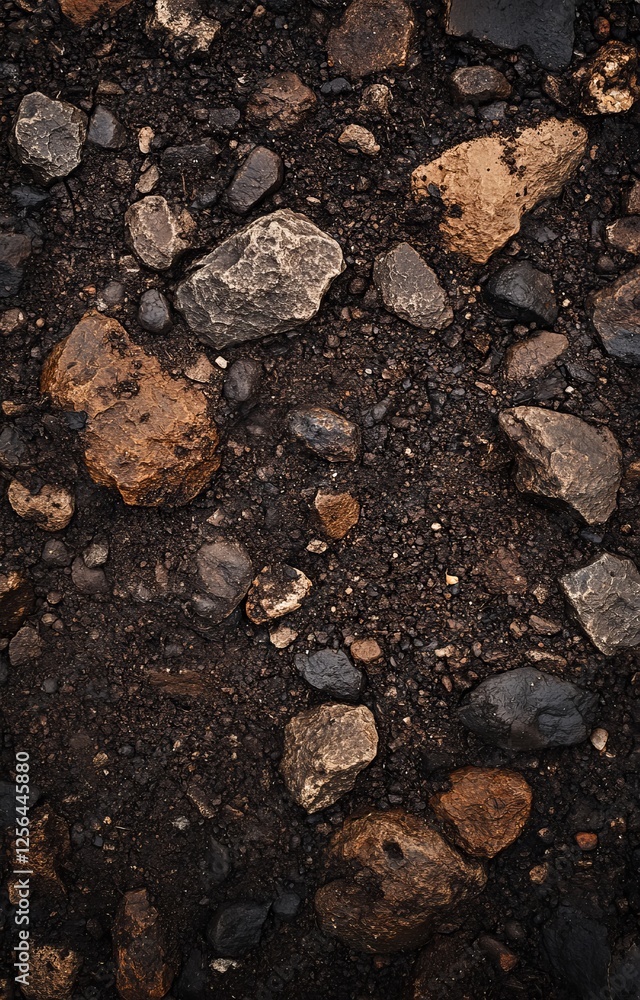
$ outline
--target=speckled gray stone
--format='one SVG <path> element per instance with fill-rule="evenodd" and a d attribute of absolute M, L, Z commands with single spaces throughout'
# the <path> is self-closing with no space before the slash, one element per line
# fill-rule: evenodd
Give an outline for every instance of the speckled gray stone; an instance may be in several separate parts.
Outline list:
<path fill-rule="evenodd" d="M 373 278 L 382 295 L 386 308 L 411 324 L 422 329 L 443 329 L 453 321 L 453 312 L 446 293 L 441 286 L 435 273 L 409 244 L 401 243 L 389 251 L 377 257 L 373 268 Z"/>
<path fill-rule="evenodd" d="M 81 160 L 82 150 L 87 135 L 87 119 L 84 113 L 69 103 L 51 99 L 37 91 L 25 96 L 20 103 L 10 140 L 10 147 L 16 159 L 24 166 L 29 168 L 37 182 L 46 184 L 66 176 L 77 167 Z"/>
<path fill-rule="evenodd" d="M 606 552 L 578 569 L 564 575 L 560 580 L 563 592 L 586 634 L 601 652 L 610 656 L 621 650 L 637 647 L 640 643 L 640 574 L 633 561 Z"/>

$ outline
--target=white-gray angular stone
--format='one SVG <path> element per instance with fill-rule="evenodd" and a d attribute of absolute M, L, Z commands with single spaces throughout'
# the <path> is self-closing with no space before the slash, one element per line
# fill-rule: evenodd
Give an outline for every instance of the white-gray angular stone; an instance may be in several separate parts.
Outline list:
<path fill-rule="evenodd" d="M 161 196 L 151 195 L 136 202 L 130 206 L 125 214 L 125 223 L 129 239 L 135 252 L 144 264 L 156 270 L 165 270 L 171 267 L 178 256 L 190 247 L 188 241 L 182 238 L 184 231 L 181 219 L 177 217 L 165 199 Z"/>
<path fill-rule="evenodd" d="M 25 96 L 21 101 L 11 135 L 10 146 L 14 156 L 22 165 L 29 168 L 37 181 L 43 185 L 68 175 L 79 165 L 87 132 L 87 118 L 84 113 L 69 103 L 52 99 L 37 91 Z"/>
<path fill-rule="evenodd" d="M 283 209 L 261 217 L 228 238 L 201 261 L 194 272 L 178 287 L 175 302 L 190 328 L 205 343 L 219 350 L 229 345 L 291 330 L 307 322 L 315 316 L 333 279 L 344 270 L 342 251 L 338 243 L 318 228 L 304 215 Z"/>
<path fill-rule="evenodd" d="M 582 567 L 563 576 L 560 581 L 563 592 L 588 637 L 601 652 L 609 656 L 621 650 L 637 647 L 640 643 L 640 574 L 633 561 L 605 552 Z"/>
<path fill-rule="evenodd" d="M 449 326 L 453 319 L 453 312 L 446 293 L 441 286 L 435 273 L 408 243 L 400 243 L 391 250 L 377 257 L 373 269 L 374 282 L 380 291 L 387 309 L 418 328 L 439 330 Z"/>

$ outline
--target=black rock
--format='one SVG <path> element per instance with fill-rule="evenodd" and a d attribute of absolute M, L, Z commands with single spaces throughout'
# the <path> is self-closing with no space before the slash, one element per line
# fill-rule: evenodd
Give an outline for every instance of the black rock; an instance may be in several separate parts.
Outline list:
<path fill-rule="evenodd" d="M 106 107 L 98 104 L 90 120 L 87 136 L 88 141 L 103 148 L 110 149 L 119 149 L 124 145 L 126 138 L 125 130 L 114 114 Z"/>
<path fill-rule="evenodd" d="M 298 654 L 295 658 L 295 667 L 308 684 L 320 691 L 335 698 L 353 701 L 357 700 L 361 692 L 363 681 L 363 673 L 355 667 L 345 652 L 340 650 L 323 649 L 311 654 Z"/>
<path fill-rule="evenodd" d="M 360 447 L 360 432 L 358 426 L 347 419 L 327 408 L 316 406 L 303 406 L 293 409 L 288 416 L 288 424 L 290 432 L 310 449 L 329 461 L 340 462 L 357 460 Z"/>
<path fill-rule="evenodd" d="M 294 892 L 284 892 L 274 901 L 271 908 L 274 915 L 284 921 L 290 921 L 294 919 L 298 912 L 302 901 L 299 895 Z"/>
<path fill-rule="evenodd" d="M 185 962 L 178 980 L 176 989 L 178 1000 L 206 1000 L 210 996 L 209 985 L 209 968 L 207 958 L 203 951 L 198 948 L 192 948 Z"/>
<path fill-rule="evenodd" d="M 124 300 L 125 288 L 121 281 L 111 281 L 101 290 L 101 297 L 105 304 L 110 307 L 121 304 Z"/>
<path fill-rule="evenodd" d="M 280 188 L 284 178 L 284 165 L 281 157 L 274 151 L 262 146 L 256 146 L 239 167 L 226 193 L 226 200 L 229 207 L 238 214 L 245 214 L 265 198 Z"/>
<path fill-rule="evenodd" d="M 591 320 L 607 353 L 613 357 L 628 364 L 640 365 L 640 311 L 637 304 L 640 299 L 640 267 L 636 267 L 612 283 L 592 294 L 588 301 Z"/>
<path fill-rule="evenodd" d="M 105 572 L 100 568 L 88 568 L 81 556 L 77 556 L 72 563 L 71 574 L 73 582 L 77 589 L 83 593 L 92 594 L 103 594 L 108 592 L 109 588 Z"/>
<path fill-rule="evenodd" d="M 543 673 L 532 667 L 522 667 L 490 677 L 473 690 L 459 709 L 459 715 L 464 725 L 487 742 L 507 749 L 526 750 L 573 745 L 586 739 L 595 720 L 598 704 L 598 696 L 582 689 L 571 683 Z"/>
<path fill-rule="evenodd" d="M 217 541 L 203 545 L 198 552 L 196 558 L 199 583 L 205 593 L 193 596 L 192 603 L 194 611 L 209 624 L 217 624 L 230 615 L 247 593 L 254 576 L 253 566 L 246 548 L 239 542 L 222 539 Z"/>
<path fill-rule="evenodd" d="M 325 81 L 320 88 L 321 94 L 333 97 L 352 91 L 352 84 L 344 77 L 335 77 L 335 78 Z"/>
<path fill-rule="evenodd" d="M 207 937 L 216 954 L 222 957 L 239 957 L 259 944 L 263 927 L 270 909 L 269 904 L 262 904 L 246 901 L 245 902 L 227 903 L 218 908 L 207 927 Z"/>
<path fill-rule="evenodd" d="M 0 467 L 10 469 L 18 467 L 27 454 L 27 442 L 23 434 L 15 427 L 11 425 L 7 425 L 0 432 Z"/>
<path fill-rule="evenodd" d="M 245 403 L 254 397 L 258 390 L 262 376 L 262 366 L 259 362 L 249 358 L 240 358 L 231 365 L 226 375 L 223 386 L 223 395 L 229 401 L 235 403 Z"/>
<path fill-rule="evenodd" d="M 16 295 L 20 287 L 24 274 L 23 265 L 31 253 L 31 239 L 26 235 L 19 233 L 0 233 L 0 298 Z"/>
<path fill-rule="evenodd" d="M 527 323 L 536 322 L 549 326 L 554 324 L 558 316 L 558 310 L 551 276 L 538 270 L 528 261 L 518 261 L 503 268 L 491 277 L 485 287 L 485 297 L 496 312 L 502 317 Z"/>
<path fill-rule="evenodd" d="M 240 112 L 234 106 L 209 109 L 209 125 L 212 130 L 221 134 L 226 135 L 230 134 L 235 129 L 239 122 L 241 117 Z"/>
<path fill-rule="evenodd" d="M 177 147 L 168 147 L 162 155 L 161 162 L 164 172 L 169 175 L 185 174 L 190 177 L 195 173 L 202 173 L 211 171 L 215 165 L 218 151 L 216 144 L 211 139 L 199 144 L 194 144 Z"/>
<path fill-rule="evenodd" d="M 138 320 L 143 329 L 156 334 L 167 333 L 173 326 L 170 305 L 166 297 L 156 289 L 149 289 L 142 294 L 140 301 L 138 313 Z"/>
<path fill-rule="evenodd" d="M 71 565 L 72 557 L 65 544 L 61 539 L 52 538 L 45 541 L 42 552 L 42 561 L 47 565 L 58 567 L 65 567 Z"/>
<path fill-rule="evenodd" d="M 45 203 L 50 197 L 49 193 L 43 189 L 32 185 L 18 185 L 11 189 L 11 196 L 18 206 L 20 208 L 26 209 L 39 207 Z"/>
<path fill-rule="evenodd" d="M 211 837 L 209 843 L 209 849 L 207 853 L 207 861 L 213 884 L 218 885 L 226 880 L 231 870 L 231 863 L 229 851 L 227 847 Z"/>
<path fill-rule="evenodd" d="M 606 928 L 573 907 L 561 905 L 552 919 L 545 924 L 542 933 L 542 947 L 553 972 L 557 978 L 566 982 L 575 990 L 578 996 L 587 1000 L 608 996 L 608 973 L 611 957 Z"/>

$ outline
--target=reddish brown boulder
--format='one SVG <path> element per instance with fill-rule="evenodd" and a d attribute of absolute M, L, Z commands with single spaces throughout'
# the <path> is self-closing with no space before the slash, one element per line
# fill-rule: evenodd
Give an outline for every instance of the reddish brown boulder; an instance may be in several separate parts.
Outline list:
<path fill-rule="evenodd" d="M 354 0 L 347 9 L 339 26 L 331 30 L 328 37 L 328 63 L 336 72 L 354 79 L 359 79 L 372 73 L 406 66 L 411 54 L 415 30 L 415 21 L 411 7 L 403 0 Z"/>
<path fill-rule="evenodd" d="M 32 584 L 21 572 L 14 571 L 6 574 L 0 574 L 0 637 L 10 637 L 17 631 L 25 617 L 31 613 L 33 606 L 34 593 Z"/>
<path fill-rule="evenodd" d="M 217 428 L 207 412 L 207 400 L 201 391 L 180 378 L 174 378 L 165 373 L 157 360 L 131 341 L 125 329 L 115 320 L 95 312 L 88 312 L 68 336 L 55 347 L 44 366 L 41 382 L 42 391 L 50 393 L 54 402 L 66 410 L 86 411 L 88 419 L 84 434 L 85 462 L 94 481 L 104 486 L 117 487 L 126 504 L 148 506 L 187 504 L 207 484 L 220 463 L 216 450 L 218 442 Z"/>
<path fill-rule="evenodd" d="M 175 948 L 167 933 L 159 912 L 151 903 L 146 889 L 127 892 L 124 896 L 117 912 L 112 934 L 116 967 L 116 986 L 118 993 L 123 1000 L 159 1000 L 165 996 L 170 988 L 177 970 L 177 958 Z"/>
<path fill-rule="evenodd" d="M 288 71 L 279 73 L 265 80 L 261 88 L 253 94 L 246 108 L 246 115 L 249 122 L 266 127 L 270 132 L 282 132 L 299 124 L 316 106 L 317 100 L 312 90 L 304 84 L 297 74 Z"/>
<path fill-rule="evenodd" d="M 60 0 L 60 7 L 63 14 L 76 25 L 83 27 L 99 16 L 108 16 L 115 13 L 123 7 L 129 4 L 132 0 Z"/>
<path fill-rule="evenodd" d="M 529 817 L 532 801 L 531 789 L 521 775 L 509 770 L 466 767 L 450 775 L 451 789 L 431 797 L 430 804 L 437 816 L 450 831 L 455 842 L 469 854 L 478 857 L 491 858 L 511 844 L 521 833 Z"/>

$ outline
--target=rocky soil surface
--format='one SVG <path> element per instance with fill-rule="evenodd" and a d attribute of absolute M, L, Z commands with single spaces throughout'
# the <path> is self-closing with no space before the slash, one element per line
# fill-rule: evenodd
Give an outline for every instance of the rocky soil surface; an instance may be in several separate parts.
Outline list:
<path fill-rule="evenodd" d="M 640 994 L 640 528 L 639 524 L 640 206 L 640 11 L 636 3 L 601 0 L 160 0 L 7 0 L 0 14 L 0 621 L 0 1000 L 43 1000 L 636 1000 Z M 31 905 L 29 982 L 17 987 L 12 967 L 19 893 L 13 873 L 16 751 L 30 754 Z"/>

